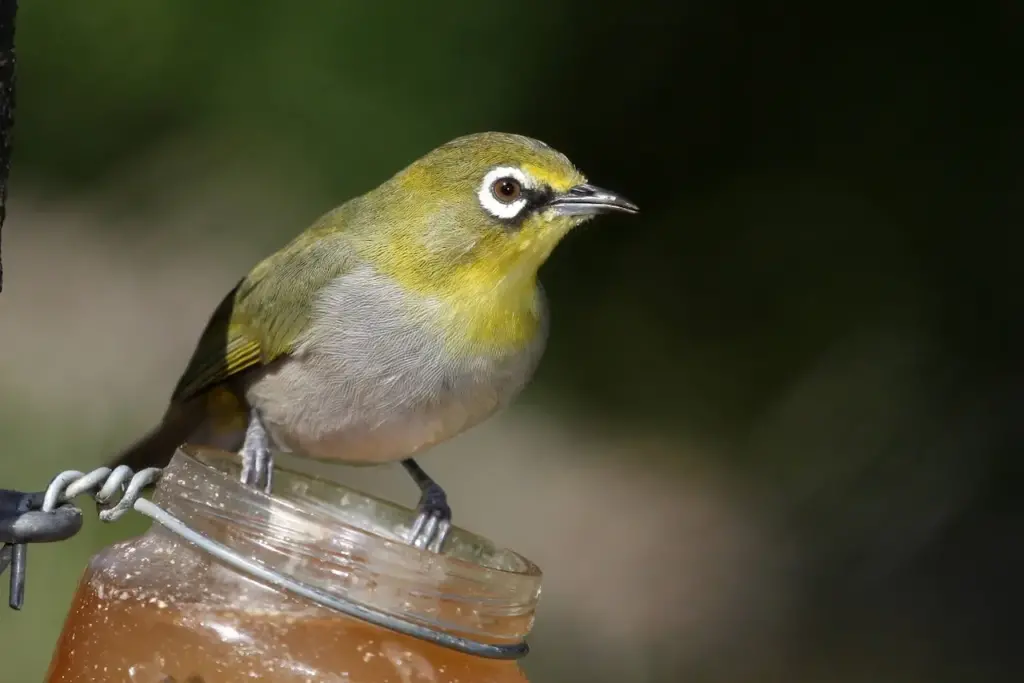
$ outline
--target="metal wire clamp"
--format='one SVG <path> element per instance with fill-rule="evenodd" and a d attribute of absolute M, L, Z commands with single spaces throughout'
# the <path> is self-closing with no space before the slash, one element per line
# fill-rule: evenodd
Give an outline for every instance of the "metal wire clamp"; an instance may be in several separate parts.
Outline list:
<path fill-rule="evenodd" d="M 9 606 L 18 611 L 23 607 L 28 550 L 28 544 L 61 541 L 73 536 L 82 528 L 82 515 L 79 509 L 71 505 L 62 505 L 48 512 L 42 512 L 44 492 L 28 493 L 0 488 L 0 576 L 10 567 L 11 573 L 10 581 Z"/>
<path fill-rule="evenodd" d="M 409 636 L 467 654 L 491 659 L 510 660 L 520 659 L 530 652 L 527 643 L 499 644 L 484 643 L 436 630 L 338 596 L 332 595 L 271 570 L 192 529 L 176 517 L 141 495 L 157 482 L 163 471 L 159 468 L 148 468 L 135 473 L 125 465 L 113 469 L 102 467 L 88 473 L 72 470 L 62 472 L 53 479 L 44 493 L 34 493 L 0 490 L 0 542 L 5 543 L 0 553 L 0 575 L 11 565 L 11 608 L 21 609 L 24 597 L 25 572 L 28 543 L 57 541 L 72 537 L 82 526 L 82 512 L 70 503 L 77 496 L 88 493 L 97 501 L 101 522 L 115 522 L 131 509 L 143 514 L 229 566 L 254 578 L 354 618 Z"/>

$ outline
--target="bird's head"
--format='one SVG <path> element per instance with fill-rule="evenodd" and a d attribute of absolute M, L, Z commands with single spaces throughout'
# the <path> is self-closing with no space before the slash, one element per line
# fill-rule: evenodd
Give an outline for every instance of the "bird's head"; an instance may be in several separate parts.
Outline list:
<path fill-rule="evenodd" d="M 531 282 L 556 245 L 571 229 L 601 213 L 618 212 L 637 213 L 637 206 L 621 196 L 590 184 L 565 156 L 540 141 L 517 135 L 491 132 L 464 136 L 447 143 L 419 159 L 365 197 L 364 210 L 374 215 L 372 222 L 383 227 L 390 265 L 411 278 L 415 273 L 443 287 L 447 281 L 471 282 L 483 289 L 498 289 L 504 284 Z"/>

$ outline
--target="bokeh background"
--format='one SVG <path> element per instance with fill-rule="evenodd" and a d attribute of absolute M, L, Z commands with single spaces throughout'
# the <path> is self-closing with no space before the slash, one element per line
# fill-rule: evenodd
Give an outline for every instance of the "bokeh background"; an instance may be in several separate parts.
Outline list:
<path fill-rule="evenodd" d="M 608 217 L 569 237 L 542 272 L 555 314 L 550 348 L 535 383 L 512 411 L 430 454 L 423 463 L 448 488 L 460 523 L 524 552 L 546 570 L 545 594 L 526 668 L 537 683 L 1004 681 L 1020 675 L 1022 365 L 1020 52 L 1023 14 L 1016 3 L 869 3 L 541 0 L 344 3 L 139 0 L 130 2 L 22 3 L 17 21 L 18 101 L 0 319 L 0 486 L 39 490 L 59 469 L 93 467 L 156 420 L 210 310 L 243 272 L 325 210 L 375 185 L 437 144 L 473 130 L 509 130 L 538 137 L 567 153 L 595 182 L 624 192 L 643 208 L 640 218 Z M 40 680 L 81 568 L 99 547 L 145 528 L 138 519 L 105 528 L 87 513 L 86 529 L 71 542 L 32 549 L 26 610 L 0 612 L 0 681 Z M 338 471 L 348 481 L 412 505 L 417 496 L 400 471 Z"/>

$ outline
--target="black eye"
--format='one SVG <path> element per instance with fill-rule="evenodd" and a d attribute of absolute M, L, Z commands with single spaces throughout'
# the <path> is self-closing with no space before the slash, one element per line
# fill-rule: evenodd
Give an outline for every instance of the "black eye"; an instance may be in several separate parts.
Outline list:
<path fill-rule="evenodd" d="M 508 177 L 497 179 L 492 185 L 492 193 L 496 199 L 505 204 L 511 204 L 522 195 L 522 187 L 520 182 L 514 178 Z"/>

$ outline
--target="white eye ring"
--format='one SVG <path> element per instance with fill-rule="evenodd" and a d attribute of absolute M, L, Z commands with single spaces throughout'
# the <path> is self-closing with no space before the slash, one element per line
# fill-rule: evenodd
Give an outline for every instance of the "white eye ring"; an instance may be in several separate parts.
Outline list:
<path fill-rule="evenodd" d="M 494 195 L 493 188 L 494 183 L 503 178 L 512 178 L 519 182 L 524 190 L 534 188 L 535 184 L 531 178 L 519 168 L 502 166 L 491 169 L 484 177 L 478 191 L 478 198 L 483 208 L 494 217 L 502 219 L 513 219 L 527 206 L 527 198 L 523 196 L 509 203 L 502 202 L 499 198 Z"/>

